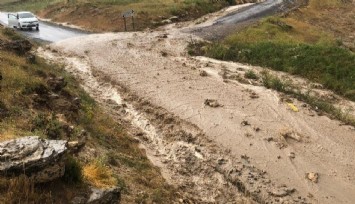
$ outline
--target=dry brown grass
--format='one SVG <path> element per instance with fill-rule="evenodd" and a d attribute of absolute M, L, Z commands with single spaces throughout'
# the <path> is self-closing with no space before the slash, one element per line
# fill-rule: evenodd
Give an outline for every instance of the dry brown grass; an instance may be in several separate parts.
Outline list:
<path fill-rule="evenodd" d="M 99 162 L 93 162 L 83 167 L 84 178 L 92 185 L 99 188 L 108 188 L 117 185 L 117 180 L 114 178 L 112 170 L 105 166 Z"/>
<path fill-rule="evenodd" d="M 31 203 L 35 204 L 46 203 L 52 203 L 51 197 L 52 197 L 50 193 L 46 193 L 42 192 L 35 188 L 35 185 L 33 180 L 24 175 L 15 178 L 9 179 L 1 178 L 0 181 L 0 192 L 1 194 L 0 199 L 0 203 L 9 203 L 13 204 L 18 203 L 18 204 L 23 203 Z"/>

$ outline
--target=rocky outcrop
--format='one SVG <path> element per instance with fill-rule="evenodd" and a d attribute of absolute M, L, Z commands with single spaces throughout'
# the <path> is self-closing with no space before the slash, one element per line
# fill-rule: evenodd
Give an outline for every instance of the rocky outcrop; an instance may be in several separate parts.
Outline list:
<path fill-rule="evenodd" d="M 50 140 L 42 139 L 37 136 L 29 136 L 0 143 L 0 175 L 10 177 L 25 174 L 30 177 L 33 178 L 36 183 L 42 183 L 51 181 L 64 175 L 65 167 L 63 156 L 67 149 L 67 141 L 63 140 Z"/>
<path fill-rule="evenodd" d="M 15 40 L 13 41 L 0 41 L 0 49 L 2 49 L 14 52 L 20 55 L 22 55 L 30 51 L 32 47 L 32 44 L 27 40 Z"/>
<path fill-rule="evenodd" d="M 115 204 L 119 203 L 120 197 L 120 192 L 119 188 L 115 187 L 116 188 L 102 189 L 92 188 L 92 195 L 91 193 L 89 200 L 86 202 L 89 204 Z"/>

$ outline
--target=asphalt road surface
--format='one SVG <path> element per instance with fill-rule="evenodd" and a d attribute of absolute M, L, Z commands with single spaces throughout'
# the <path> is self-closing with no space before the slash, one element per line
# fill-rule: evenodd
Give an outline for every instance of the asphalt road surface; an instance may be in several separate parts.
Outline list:
<path fill-rule="evenodd" d="M 258 3 L 252 5 L 236 11 L 231 13 L 228 15 L 217 19 L 213 25 L 205 27 L 195 29 L 188 31 L 206 39 L 212 40 L 216 40 L 221 39 L 230 34 L 239 28 L 243 28 L 251 23 L 256 21 L 262 18 L 273 14 L 282 12 L 287 10 L 300 4 L 301 0 L 265 0 L 264 2 Z"/>
<path fill-rule="evenodd" d="M 206 39 L 212 40 L 221 39 L 238 29 L 248 26 L 251 22 L 255 22 L 263 17 L 287 10 L 288 8 L 293 7 L 299 2 L 303 1 L 305 0 L 265 0 L 264 2 L 255 4 L 236 11 L 218 19 L 216 21 L 213 25 L 205 27 L 189 30 L 187 31 L 195 34 Z M 53 24 L 41 21 L 40 24 L 40 30 L 36 31 L 35 29 L 31 30 L 18 30 L 18 32 L 25 36 L 41 42 L 55 42 L 70 38 L 90 34 L 79 30 Z M 7 13 L 0 12 L 0 24 L 7 25 L 8 21 L 7 17 Z"/>
<path fill-rule="evenodd" d="M 55 42 L 74 37 L 85 35 L 89 34 L 87 33 L 79 30 L 61 26 L 41 21 L 39 26 L 40 30 L 36 32 L 36 29 L 28 30 L 17 30 L 19 33 L 25 36 L 40 42 Z M 2 24 L 6 26 L 8 25 L 8 20 L 7 13 L 0 12 L 0 24 Z"/>

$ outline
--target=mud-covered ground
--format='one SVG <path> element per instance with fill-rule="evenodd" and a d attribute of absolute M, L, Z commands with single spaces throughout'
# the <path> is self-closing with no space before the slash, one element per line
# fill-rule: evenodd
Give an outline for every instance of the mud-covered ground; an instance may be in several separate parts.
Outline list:
<path fill-rule="evenodd" d="M 186 48 L 189 42 L 201 39 L 195 36 L 180 31 L 192 27 L 194 23 L 167 26 L 159 30 L 133 33 L 121 33 L 99 34 L 65 40 L 39 50 L 40 54 L 49 60 L 66 64 L 68 70 L 81 80 L 84 87 L 114 115 L 125 118 L 146 150 L 153 163 L 161 168 L 162 173 L 168 182 L 178 187 L 187 200 L 197 203 L 227 203 L 252 202 L 248 197 L 257 202 L 264 203 L 272 202 L 305 203 L 352 203 L 355 199 L 355 148 L 355 128 L 318 113 L 307 105 L 294 99 L 285 100 L 281 94 L 254 83 L 246 84 L 227 79 L 229 75 L 241 74 L 250 69 L 259 71 L 263 68 L 235 63 L 223 62 L 201 57 L 196 58 L 188 56 Z M 355 104 L 341 99 L 341 106 L 352 108 Z M 299 111 L 292 110 L 291 102 Z"/>

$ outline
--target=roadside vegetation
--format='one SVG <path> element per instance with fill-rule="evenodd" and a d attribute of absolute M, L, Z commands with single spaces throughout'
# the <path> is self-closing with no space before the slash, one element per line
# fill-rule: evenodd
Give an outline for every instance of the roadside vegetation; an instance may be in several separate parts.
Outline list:
<path fill-rule="evenodd" d="M 257 24 L 234 34 L 221 41 L 206 45 L 200 45 L 197 51 L 195 45 L 191 47 L 190 53 L 201 54 L 218 59 L 232 61 L 236 61 L 270 68 L 274 70 L 288 72 L 288 73 L 301 76 L 315 82 L 323 84 L 325 88 L 329 89 L 351 100 L 355 101 L 355 54 L 351 51 L 352 47 L 344 44 L 343 38 L 317 24 L 317 21 L 310 17 L 308 20 L 299 20 L 298 17 L 300 11 L 306 16 L 312 16 L 317 11 L 318 16 L 331 9 L 342 12 L 347 16 L 348 7 L 354 8 L 354 3 L 337 0 L 330 0 L 324 1 L 314 0 L 310 0 L 308 6 L 292 13 L 285 17 L 268 17 Z M 338 29 L 345 32 L 342 27 L 338 28 L 337 25 L 328 26 L 334 30 Z M 355 27 L 353 19 L 348 19 L 349 27 Z"/>
<path fill-rule="evenodd" d="M 135 10 L 135 22 L 136 30 L 141 30 L 147 28 L 152 28 L 174 21 L 182 21 L 194 19 L 208 13 L 216 11 L 228 5 L 245 2 L 240 0 L 221 0 L 217 1 L 209 0 L 138 0 L 131 1 L 123 0 L 94 0 L 90 1 L 80 0 L 28 0 L 24 1 L 18 0 L 7 0 L 4 2 L 0 3 L 0 9 L 8 11 L 28 10 L 36 13 L 43 18 L 49 18 L 58 22 L 67 22 L 94 31 L 124 31 L 124 22 L 122 17 L 122 13 L 129 10 Z M 132 22 L 128 18 L 128 29 L 132 30 Z M 251 2 L 255 0 L 248 0 Z M 175 17 L 171 19 L 174 15 Z"/>
<path fill-rule="evenodd" d="M 30 53 L 31 45 L 28 41 L 24 40 L 13 31 L 9 29 L 0 28 L 0 73 L 2 77 L 0 81 L 0 141 L 26 136 L 36 135 L 43 138 L 56 139 L 64 139 L 72 141 L 85 139 L 85 147 L 79 154 L 68 156 L 65 175 L 62 179 L 43 185 L 34 185 L 32 180 L 24 176 L 12 179 L 0 178 L 0 203 L 54 203 L 69 203 L 73 197 L 82 192 L 87 192 L 90 186 L 105 187 L 118 185 L 121 189 L 123 203 L 133 203 L 137 200 L 150 203 L 166 203 L 172 200 L 174 195 L 173 188 L 167 185 L 161 175 L 159 169 L 153 166 L 147 158 L 144 151 L 138 147 L 138 143 L 132 136 L 127 133 L 122 125 L 110 117 L 88 94 L 83 91 L 75 80 L 60 65 L 49 65 L 42 59 Z M 157 196 L 159 192 L 159 202 L 155 201 Z"/>

